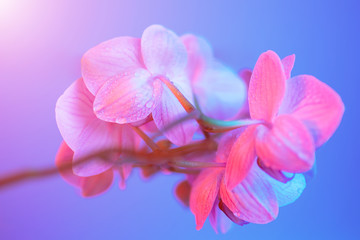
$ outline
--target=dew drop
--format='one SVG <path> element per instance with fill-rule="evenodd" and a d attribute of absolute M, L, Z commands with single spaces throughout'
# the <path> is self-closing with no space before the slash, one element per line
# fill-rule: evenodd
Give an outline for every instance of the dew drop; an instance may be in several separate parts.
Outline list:
<path fill-rule="evenodd" d="M 300 159 L 307 159 L 307 155 L 301 152 L 300 152 L 297 154 Z"/>
<path fill-rule="evenodd" d="M 241 215 L 240 212 L 235 212 L 234 215 L 239 218 L 240 218 Z"/>
<path fill-rule="evenodd" d="M 152 103 L 151 102 L 147 102 L 149 103 L 146 103 L 146 107 L 148 108 L 152 107 Z"/>

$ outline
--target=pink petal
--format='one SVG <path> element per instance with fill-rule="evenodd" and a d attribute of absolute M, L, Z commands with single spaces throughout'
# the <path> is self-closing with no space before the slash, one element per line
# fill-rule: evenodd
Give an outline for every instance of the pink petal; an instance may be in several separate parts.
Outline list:
<path fill-rule="evenodd" d="M 254 137 L 256 126 L 250 126 L 239 136 L 237 140 L 233 145 L 227 162 L 225 174 L 225 182 L 228 188 L 232 189 L 242 181 L 244 180 L 248 173 L 255 160 L 256 156 L 255 154 Z"/>
<path fill-rule="evenodd" d="M 301 75 L 290 79 L 287 83 L 287 90 L 280 112 L 289 114 L 302 121 L 308 128 L 313 135 L 316 147 L 318 147 L 325 143 L 332 135 L 340 124 L 344 111 L 344 105 L 339 95 L 332 89 L 329 86 L 312 76 L 306 75 Z"/>
<path fill-rule="evenodd" d="M 291 72 L 293 68 L 295 60 L 295 54 L 291 54 L 293 55 L 290 55 L 282 59 L 281 61 L 283 65 L 286 78 L 286 79 L 290 79 L 291 77 Z"/>
<path fill-rule="evenodd" d="M 197 81 L 193 83 L 194 94 L 198 97 L 200 108 L 205 115 L 213 118 L 223 120 L 232 118 L 238 113 L 245 102 L 247 97 L 247 88 L 245 84 L 231 69 L 220 63 L 213 61 L 211 65 L 207 67 L 203 73 L 199 76 Z"/>
<path fill-rule="evenodd" d="M 128 124 L 123 124 L 125 125 L 121 125 L 121 146 L 124 150 L 125 149 L 132 151 L 136 151 L 140 146 L 141 139 Z M 124 158 L 128 157 L 125 153 L 121 153 L 121 156 Z"/>
<path fill-rule="evenodd" d="M 56 120 L 61 134 L 68 145 L 74 152 L 74 162 L 77 162 L 79 159 L 97 151 L 105 149 L 119 146 L 120 136 L 120 130 L 119 126 L 113 125 L 100 120 L 96 117 L 92 110 L 92 104 L 94 98 L 84 85 L 82 79 L 79 79 L 71 85 L 58 100 L 56 107 Z M 100 158 L 94 158 L 86 162 L 74 166 L 75 173 L 80 176 L 89 176 L 98 174 L 109 169 L 112 165 L 109 161 L 105 161 Z"/>
<path fill-rule="evenodd" d="M 97 117 L 105 121 L 123 124 L 124 123 L 130 123 L 146 119 L 156 106 L 162 91 L 161 83 L 157 80 L 152 80 L 150 74 L 144 70 L 138 69 L 137 72 L 127 76 L 116 76 L 107 81 L 97 93 L 94 103 L 94 110 Z"/>
<path fill-rule="evenodd" d="M 230 191 L 223 183 L 220 188 L 220 195 L 223 202 L 234 214 L 238 218 L 248 222 L 263 224 L 273 221 L 278 216 L 278 206 L 276 196 L 270 183 L 266 179 L 261 171 L 254 163 L 253 166 L 244 180 Z"/>
<path fill-rule="evenodd" d="M 68 164 L 72 163 L 73 156 L 73 152 L 64 141 L 63 141 L 60 146 L 58 152 L 56 156 L 55 163 L 58 168 L 59 168 L 59 172 L 63 179 L 72 185 L 76 186 L 76 187 L 80 186 L 81 177 L 77 176 L 78 175 L 73 174 L 72 168 L 67 168 Z M 64 168 L 60 169 L 62 168 L 60 167 L 66 167 Z"/>
<path fill-rule="evenodd" d="M 219 209 L 219 200 L 217 199 L 214 204 L 209 216 L 209 221 L 215 232 L 218 233 L 218 229 L 220 229 L 221 233 L 227 233 L 230 229 L 232 225 L 232 221 Z"/>
<path fill-rule="evenodd" d="M 187 63 L 187 53 L 184 45 L 181 41 L 179 37 L 173 32 L 159 25 L 152 25 L 145 29 L 141 39 L 141 50 L 145 65 L 150 72 L 154 75 L 161 75 L 168 76 L 170 79 L 175 76 L 184 71 Z"/>
<path fill-rule="evenodd" d="M 308 183 L 316 176 L 317 172 L 317 168 L 316 159 L 311 170 L 308 171 L 303 173 L 303 175 L 305 178 L 306 183 Z"/>
<path fill-rule="evenodd" d="M 291 174 L 291 176 L 288 176 L 280 170 L 275 170 L 271 168 L 265 166 L 259 158 L 258 158 L 257 162 L 259 167 L 272 178 L 282 183 L 286 183 L 294 178 L 295 174 Z"/>
<path fill-rule="evenodd" d="M 154 121 L 158 129 L 162 130 L 162 129 L 183 117 L 187 114 L 183 107 L 176 98 L 171 92 L 168 88 L 164 88 L 159 104 L 152 113 Z M 186 144 L 190 142 L 195 132 L 198 127 L 195 120 L 188 120 L 176 125 L 163 134 L 173 143 L 180 146 Z"/>
<path fill-rule="evenodd" d="M 235 216 L 233 212 L 221 201 L 219 203 L 219 207 L 221 210 L 228 218 L 232 222 L 238 225 L 243 226 L 249 223 Z"/>
<path fill-rule="evenodd" d="M 251 69 L 243 69 L 241 70 L 240 70 L 238 74 L 241 79 L 246 83 L 247 87 L 249 87 L 250 79 L 251 79 L 252 71 Z"/>
<path fill-rule="evenodd" d="M 191 174 L 186 174 L 186 180 L 191 184 L 189 185 L 193 185 L 193 184 L 197 178 L 199 174 L 200 173 L 195 173 Z"/>
<path fill-rule="evenodd" d="M 73 170 L 75 174 L 79 176 L 86 177 L 96 175 L 103 172 L 107 170 L 113 166 L 113 161 L 117 160 L 119 154 L 115 152 L 109 153 L 105 157 L 101 156 L 90 158 L 92 159 L 78 164 L 76 163 L 89 155 L 97 152 L 116 148 L 120 148 L 120 138 L 121 126 L 111 126 L 107 123 L 101 122 L 91 122 L 87 127 L 82 135 L 84 139 L 84 144 L 74 151 L 74 163 Z"/>
<path fill-rule="evenodd" d="M 229 157 L 229 155 L 233 146 L 237 140 L 244 131 L 247 128 L 240 128 L 228 132 L 221 137 L 219 142 L 218 147 L 216 154 L 216 162 L 227 162 Z"/>
<path fill-rule="evenodd" d="M 301 174 L 295 174 L 295 175 L 292 180 L 288 181 L 287 183 L 283 183 L 276 180 L 272 178 L 267 178 L 271 185 L 276 195 L 278 201 L 279 207 L 285 206 L 291 203 L 292 203 L 300 197 L 302 193 L 306 186 L 306 184 L 305 177 Z"/>
<path fill-rule="evenodd" d="M 193 87 L 193 90 L 199 101 L 200 107 L 204 114 L 210 117 L 218 119 L 228 119 L 235 116 L 246 100 L 246 88 L 244 82 L 229 68 L 214 59 L 210 45 L 203 39 L 189 34 L 181 37 L 188 53 L 188 57 L 187 72 Z"/>
<path fill-rule="evenodd" d="M 114 170 L 110 169 L 100 174 L 94 176 L 83 178 L 82 179 L 81 183 L 82 195 L 85 197 L 89 197 L 101 194 L 102 193 L 108 189 L 112 184 L 113 180 L 113 171 Z"/>
<path fill-rule="evenodd" d="M 128 124 L 124 124 L 123 126 L 122 124 L 121 139 L 121 145 L 122 149 L 125 149 L 131 151 L 135 151 L 139 149 L 140 141 L 140 137 L 136 135 L 136 134 L 133 130 Z M 126 181 L 130 175 L 133 167 L 131 163 L 124 163 L 126 164 L 121 164 L 118 168 L 118 169 L 120 176 L 120 180 L 119 185 L 120 189 L 124 190 L 126 187 Z M 121 161 L 125 161 L 129 158 L 131 158 L 134 156 L 128 156 L 126 153 L 122 152 L 120 156 L 121 160 Z"/>
<path fill-rule="evenodd" d="M 221 233 L 225 234 L 226 233 L 231 229 L 232 225 L 233 222 L 221 211 L 219 211 L 219 216 L 218 218 L 219 226 Z"/>
<path fill-rule="evenodd" d="M 205 39 L 189 34 L 187 34 L 183 36 L 182 35 L 181 39 L 185 46 L 188 54 L 188 59 L 187 70 L 189 77 L 193 83 L 197 82 L 200 76 L 202 75 L 209 64 L 213 59 L 213 55 L 212 50 L 210 46 Z"/>
<path fill-rule="evenodd" d="M 157 133 L 159 129 L 158 130 L 154 122 L 155 121 L 149 121 L 151 122 L 148 122 L 141 126 L 141 129 L 146 132 L 149 133 Z M 151 116 L 152 120 L 153 120 L 152 114 Z"/>
<path fill-rule="evenodd" d="M 133 167 L 132 164 L 122 164 L 118 169 L 120 176 L 119 187 L 121 190 L 125 190 L 126 186 L 126 181 L 130 175 Z"/>
<path fill-rule="evenodd" d="M 88 197 L 97 195 L 105 191 L 111 185 L 113 177 L 113 171 L 110 169 L 98 175 L 93 176 L 89 177 L 80 177 L 73 174 L 72 168 L 66 168 L 62 169 L 58 169 L 60 174 L 67 182 L 76 187 L 81 188 L 83 197 Z M 58 153 L 56 157 L 56 164 L 58 168 L 66 166 L 72 162 L 73 152 L 67 145 L 64 141 L 63 141 L 59 149 Z"/>
<path fill-rule="evenodd" d="M 186 180 L 184 180 L 177 184 L 177 185 L 175 189 L 175 195 L 177 198 L 183 205 L 188 207 L 189 205 L 189 201 L 190 197 L 191 187 L 190 183 Z"/>
<path fill-rule="evenodd" d="M 139 121 L 133 122 L 132 121 L 131 125 L 136 127 L 140 127 L 144 126 L 153 121 L 152 115 L 151 114 L 149 115 L 144 119 Z"/>
<path fill-rule="evenodd" d="M 148 180 L 151 177 L 158 173 L 162 170 L 160 167 L 152 165 L 147 165 L 149 166 L 142 166 L 141 169 L 141 176 L 144 180 Z"/>
<path fill-rule="evenodd" d="M 86 85 L 92 94 L 96 95 L 101 86 L 109 79 L 117 75 L 124 75 L 131 72 L 135 69 L 141 68 L 145 68 L 142 58 L 140 46 L 140 39 L 129 37 L 118 37 L 120 38 L 115 38 L 102 43 L 91 49 L 84 54 L 81 64 L 83 77 Z"/>
<path fill-rule="evenodd" d="M 199 175 L 193 184 L 191 193 L 190 198 L 190 208 L 196 219 L 196 229 L 199 230 L 201 229 L 213 206 L 219 190 L 220 182 L 222 178 L 223 174 L 222 175 L 223 169 L 204 169 Z"/>
<path fill-rule="evenodd" d="M 209 216 L 209 221 L 212 227 L 217 234 L 218 232 L 218 217 L 220 210 L 219 212 L 218 204 L 219 200 L 217 198 L 214 203 L 210 213 Z"/>
<path fill-rule="evenodd" d="M 240 71 L 239 70 L 238 76 L 243 80 L 246 85 L 246 97 L 245 101 L 240 110 L 237 114 L 234 119 L 239 119 L 250 118 L 249 109 L 248 94 L 248 90 L 251 77 L 252 73 L 252 70 L 250 69 L 244 69 Z"/>
<path fill-rule="evenodd" d="M 256 152 L 266 167 L 269 167 L 275 170 L 281 170 L 294 173 L 304 172 L 310 170 L 314 162 L 314 153 L 315 149 L 312 137 L 304 124 L 290 115 L 281 115 L 276 118 L 271 129 L 264 126 L 259 126 L 257 130 L 256 147 Z"/>
<path fill-rule="evenodd" d="M 84 84 L 82 79 L 78 79 L 69 87 L 57 101 L 55 110 L 56 114 L 56 118 L 57 124 L 61 134 L 65 141 L 69 146 L 72 150 L 79 148 L 84 141 L 81 139 L 81 135 L 88 122 L 102 122 L 97 119 L 92 110 L 92 106 L 94 98 L 94 96 L 89 92 Z"/>
<path fill-rule="evenodd" d="M 252 119 L 262 119 L 267 121 L 271 121 L 277 113 L 279 109 L 280 105 L 285 93 L 285 81 L 286 79 L 283 67 L 280 59 L 276 53 L 272 51 L 267 51 L 260 56 L 254 68 L 251 78 L 249 86 L 248 96 L 250 113 Z"/>

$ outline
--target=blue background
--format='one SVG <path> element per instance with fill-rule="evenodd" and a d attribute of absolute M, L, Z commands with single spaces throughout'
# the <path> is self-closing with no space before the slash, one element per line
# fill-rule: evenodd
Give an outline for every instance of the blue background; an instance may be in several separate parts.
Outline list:
<path fill-rule="evenodd" d="M 58 176 L 28 182 L 0 190 L 0 239 L 240 239 L 360 239 L 359 169 L 360 101 L 359 55 L 360 31 L 360 1 L 319 1 L 311 0 L 293 1 L 241 0 L 203 1 L 187 0 L 171 1 L 167 0 L 145 1 L 87 1 L 3 0 L 0 7 L 0 47 L 0 175 L 20 169 L 53 165 L 55 155 L 61 140 L 55 121 L 54 110 L 56 100 L 69 85 L 80 76 L 80 60 L 83 53 L 100 42 L 118 36 L 128 35 L 140 37 L 143 30 L 148 26 L 155 23 L 161 24 L 181 35 L 189 32 L 204 36 L 212 45 L 218 58 L 234 68 L 253 67 L 258 56 L 264 51 L 272 49 L 282 57 L 295 53 L 296 59 L 293 75 L 311 74 L 329 85 L 339 93 L 343 100 L 346 108 L 342 123 L 332 138 L 317 151 L 318 174 L 298 200 L 291 205 L 281 208 L 278 220 L 266 225 L 235 226 L 227 235 L 216 235 L 207 221 L 202 231 L 196 231 L 194 217 L 190 211 L 179 204 L 173 194 L 175 183 L 181 179 L 180 175 L 158 176 L 146 183 L 140 178 L 138 172 L 134 172 L 125 191 L 119 190 L 116 183 L 106 194 L 86 200 Z"/>

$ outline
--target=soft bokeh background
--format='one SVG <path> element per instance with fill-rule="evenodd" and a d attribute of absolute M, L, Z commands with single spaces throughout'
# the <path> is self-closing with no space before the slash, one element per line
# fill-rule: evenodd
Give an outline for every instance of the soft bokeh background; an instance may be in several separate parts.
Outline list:
<path fill-rule="evenodd" d="M 103 41 L 113 37 L 127 35 L 140 37 L 143 30 L 148 26 L 155 23 L 161 24 L 180 34 L 189 32 L 201 35 L 208 39 L 215 50 L 216 56 L 234 68 L 253 67 L 259 54 L 269 49 L 275 50 L 281 57 L 295 53 L 297 58 L 293 74 L 312 74 L 332 87 L 342 96 L 346 109 L 342 123 L 332 139 L 317 151 L 318 174 L 297 202 L 281 209 L 277 220 L 267 225 L 236 226 L 226 235 L 215 235 L 208 222 L 201 231 L 196 231 L 194 217 L 189 210 L 181 206 L 173 196 L 174 183 L 180 180 L 180 176 L 158 176 L 148 182 L 143 182 L 137 172 L 130 177 L 126 191 L 120 191 L 116 183 L 106 194 L 90 199 L 84 199 L 58 176 L 32 181 L 0 190 L 0 239 L 227 239 L 360 239 L 359 176 L 359 101 L 360 7 L 359 1 L 305 0 L 300 1 L 236 0 L 209 1 L 181 0 L 132 1 L 46 0 L 0 0 L 0 175 L 21 169 L 53 165 L 56 152 L 61 140 L 55 121 L 54 110 L 56 100 L 69 85 L 80 76 L 80 58 L 85 51 Z"/>

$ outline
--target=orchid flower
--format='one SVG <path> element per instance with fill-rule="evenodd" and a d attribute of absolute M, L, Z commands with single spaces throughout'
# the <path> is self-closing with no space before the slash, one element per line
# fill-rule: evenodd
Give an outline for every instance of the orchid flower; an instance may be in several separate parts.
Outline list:
<path fill-rule="evenodd" d="M 145 119 L 151 114 L 158 129 L 162 129 L 167 125 L 173 122 L 186 114 L 185 110 L 163 81 L 169 81 L 191 102 L 193 97 L 190 83 L 186 71 L 187 60 L 188 56 L 184 45 L 179 37 L 173 32 L 158 25 L 153 25 L 144 30 L 141 39 L 130 37 L 118 37 L 102 43 L 86 52 L 82 60 L 82 74 L 86 85 L 90 92 L 95 95 L 94 110 L 97 117 L 102 120 L 120 124 L 131 123 Z M 185 121 L 163 134 L 176 145 L 183 145 L 189 142 L 198 127 L 195 121 Z"/>
<path fill-rule="evenodd" d="M 74 153 L 73 159 L 74 163 L 83 157 L 99 150 L 115 148 L 132 149 L 136 148 L 138 140 L 135 134 L 129 126 L 106 122 L 97 118 L 93 111 L 93 105 L 94 97 L 87 89 L 82 79 L 79 79 L 70 86 L 58 100 L 56 107 L 56 119 L 61 135 L 66 143 Z M 76 175 L 83 177 L 87 177 L 100 174 L 108 170 L 115 164 L 112 163 L 119 158 L 120 154 L 116 153 L 112 153 L 108 160 L 105 160 L 99 156 L 93 158 L 85 163 L 81 163 L 74 165 L 73 170 Z"/>
<path fill-rule="evenodd" d="M 219 213 L 220 210 L 233 222 L 242 226 L 248 222 L 262 224 L 270 222 L 276 218 L 278 214 L 278 207 L 284 206 L 296 200 L 302 193 L 306 185 L 305 179 L 302 174 L 296 174 L 291 180 L 286 183 L 280 182 L 270 177 L 260 169 L 256 163 L 254 162 L 243 181 L 235 186 L 232 190 L 228 189 L 225 183 L 225 168 L 210 168 L 202 170 L 195 180 L 191 185 L 190 202 L 190 208 L 196 218 L 197 229 L 201 229 L 206 219 L 210 215 L 210 222 L 214 228 L 219 225 L 220 220 L 220 229 L 228 229 L 228 224 Z M 244 129 L 237 129 L 223 136 L 216 154 L 216 162 L 228 162 L 230 151 L 239 136 L 244 133 Z"/>
<path fill-rule="evenodd" d="M 176 186 L 175 195 L 181 203 L 190 208 L 195 216 L 197 229 L 201 229 L 208 217 L 211 225 L 216 232 L 227 232 L 233 223 L 240 225 L 251 223 L 263 224 L 271 222 L 277 217 L 280 207 L 291 203 L 297 199 L 306 187 L 306 178 L 314 172 L 308 172 L 314 165 L 315 151 L 331 137 L 340 123 L 344 110 L 343 102 L 335 91 L 311 75 L 290 76 L 296 56 L 291 55 L 281 60 L 275 52 L 267 51 L 260 56 L 253 70 L 245 69 L 237 74 L 216 59 L 209 44 L 202 38 L 189 34 L 179 37 L 173 32 L 159 25 L 153 25 L 145 29 L 141 38 L 127 37 L 118 37 L 99 44 L 85 53 L 81 63 L 82 77 L 75 81 L 59 98 L 56 105 L 56 121 L 63 139 L 55 161 L 61 176 L 68 182 L 81 190 L 81 194 L 86 197 L 94 196 L 104 192 L 111 186 L 115 174 L 120 174 L 120 188 L 125 188 L 125 181 L 133 168 L 140 167 L 144 180 L 157 173 L 183 173 L 187 178 Z"/>
<path fill-rule="evenodd" d="M 260 56 L 251 75 L 248 94 L 250 117 L 264 122 L 259 125 L 249 126 L 239 137 L 232 147 L 226 168 L 225 179 L 227 186 L 232 189 L 245 179 L 251 168 L 255 159 L 259 157 L 263 165 L 274 170 L 296 173 L 306 172 L 311 169 L 315 158 L 315 149 L 319 147 L 329 139 L 340 123 L 344 110 L 343 102 L 337 93 L 328 86 L 311 75 L 301 75 L 290 78 L 290 74 L 294 61 L 294 54 L 281 61 L 276 53 L 269 51 Z"/>
<path fill-rule="evenodd" d="M 196 96 L 201 110 L 206 116 L 223 120 L 229 119 L 234 117 L 244 104 L 246 99 L 246 85 L 231 69 L 215 59 L 210 45 L 203 38 L 188 34 L 181 37 L 182 40 L 188 52 L 188 61 L 187 70 L 193 89 L 194 95 Z"/>

